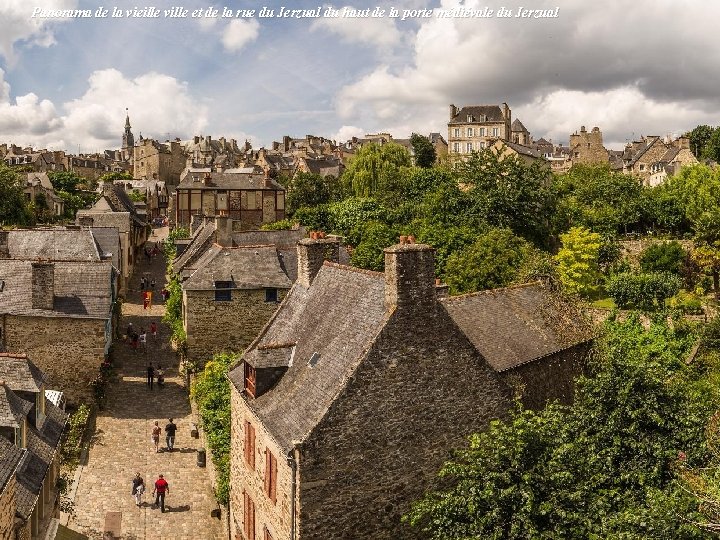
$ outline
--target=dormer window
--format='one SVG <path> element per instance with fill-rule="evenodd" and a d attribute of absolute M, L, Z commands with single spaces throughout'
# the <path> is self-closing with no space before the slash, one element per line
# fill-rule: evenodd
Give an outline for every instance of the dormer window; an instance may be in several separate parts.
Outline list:
<path fill-rule="evenodd" d="M 256 391 L 256 372 L 255 368 L 251 365 L 245 361 L 244 368 L 244 389 L 247 394 L 254 398 Z"/>
<path fill-rule="evenodd" d="M 232 281 L 214 281 L 215 291 L 215 301 L 232 301 Z"/>

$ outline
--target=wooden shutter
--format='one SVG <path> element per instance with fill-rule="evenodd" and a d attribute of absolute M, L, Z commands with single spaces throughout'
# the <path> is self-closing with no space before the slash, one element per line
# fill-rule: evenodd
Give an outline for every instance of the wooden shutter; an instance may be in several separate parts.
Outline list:
<path fill-rule="evenodd" d="M 265 468 L 264 491 L 274 504 L 276 503 L 276 490 L 277 468 L 277 460 L 271 451 L 266 448 L 265 453 Z"/>
<path fill-rule="evenodd" d="M 243 494 L 244 518 L 243 524 L 245 537 L 249 540 L 255 540 L 255 508 L 254 503 L 248 494 L 244 490 Z"/>
<path fill-rule="evenodd" d="M 255 432 L 254 427 L 249 421 L 245 421 L 245 445 L 244 450 L 246 463 L 250 468 L 254 469 L 255 465 Z"/>

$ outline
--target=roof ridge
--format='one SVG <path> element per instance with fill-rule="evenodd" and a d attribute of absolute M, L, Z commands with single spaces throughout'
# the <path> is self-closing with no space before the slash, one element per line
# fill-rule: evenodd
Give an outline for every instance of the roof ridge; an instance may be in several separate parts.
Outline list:
<path fill-rule="evenodd" d="M 322 266 L 327 266 L 339 269 L 346 270 L 362 274 L 368 275 L 372 277 L 384 277 L 384 272 L 381 272 L 364 269 L 341 264 L 329 261 L 324 261 Z"/>
<path fill-rule="evenodd" d="M 229 246 L 223 246 L 217 243 L 218 242 L 213 242 L 213 246 L 219 247 L 223 249 L 241 249 L 248 248 L 246 249 L 257 248 L 274 248 L 277 246 L 274 244 L 253 244 L 249 245 Z"/>
<path fill-rule="evenodd" d="M 533 281 L 525 283 L 509 285 L 509 286 L 466 293 L 461 295 L 449 296 L 442 299 L 443 302 L 448 301 L 463 299 L 470 297 L 502 291 L 518 289 L 524 288 L 532 286 L 542 285 L 542 281 L 538 280 Z"/>

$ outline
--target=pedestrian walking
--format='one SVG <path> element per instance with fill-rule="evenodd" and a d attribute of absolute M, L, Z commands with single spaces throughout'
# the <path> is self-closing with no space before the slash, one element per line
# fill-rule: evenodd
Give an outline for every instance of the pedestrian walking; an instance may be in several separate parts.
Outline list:
<path fill-rule="evenodd" d="M 153 365 L 150 362 L 147 368 L 147 383 L 151 390 L 153 389 L 153 385 L 155 372 Z"/>
<path fill-rule="evenodd" d="M 163 366 L 158 366 L 157 371 L 156 369 L 157 378 L 157 382 L 158 388 L 161 388 L 164 384 L 164 371 L 162 367 Z"/>
<path fill-rule="evenodd" d="M 145 486 L 144 481 L 139 472 L 138 472 L 132 482 L 132 494 L 135 499 L 136 506 L 140 507 L 142 503 L 142 496 L 145 491 Z"/>
<path fill-rule="evenodd" d="M 140 283 L 140 287 L 141 291 L 144 291 L 146 286 L 146 282 L 145 277 L 141 277 Z"/>
<path fill-rule="evenodd" d="M 159 441 L 162 430 L 159 425 L 159 421 L 155 421 L 152 429 L 151 436 L 151 440 L 154 445 L 156 453 L 160 452 L 159 451 Z"/>
<path fill-rule="evenodd" d="M 166 438 L 166 442 L 168 451 L 172 452 L 174 447 L 175 435 L 177 428 L 176 424 L 173 423 L 173 418 L 169 418 L 169 423 L 165 426 Z"/>
<path fill-rule="evenodd" d="M 153 338 L 154 339 L 158 338 L 157 337 L 157 324 L 153 321 L 150 326 L 150 331 Z"/>
<path fill-rule="evenodd" d="M 154 290 L 156 283 L 154 277 L 150 282 L 150 287 L 151 291 L 155 291 Z"/>
<path fill-rule="evenodd" d="M 135 332 L 133 331 L 132 335 L 131 336 L 131 346 L 135 352 L 137 352 L 139 335 Z"/>
<path fill-rule="evenodd" d="M 170 491 L 168 482 L 164 478 L 162 474 L 160 474 L 154 485 L 154 489 L 153 493 L 156 497 L 155 502 L 155 507 L 160 506 L 163 513 L 165 512 L 165 496 Z"/>
<path fill-rule="evenodd" d="M 144 328 L 141 328 L 139 339 L 140 347 L 143 352 L 147 352 L 147 336 Z"/>
<path fill-rule="evenodd" d="M 167 301 L 169 295 L 169 291 L 165 288 L 163 288 L 161 292 L 162 298 L 163 302 Z"/>

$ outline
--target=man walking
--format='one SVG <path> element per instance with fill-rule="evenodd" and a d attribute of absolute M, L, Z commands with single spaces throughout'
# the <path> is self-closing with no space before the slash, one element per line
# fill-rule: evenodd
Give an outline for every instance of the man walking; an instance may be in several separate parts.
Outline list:
<path fill-rule="evenodd" d="M 155 507 L 160 506 L 163 513 L 165 512 L 165 508 L 164 504 L 165 500 L 165 495 L 169 493 L 169 485 L 164 478 L 162 474 L 160 474 L 154 485 L 154 490 L 152 494 L 156 496 L 155 503 Z"/>
<path fill-rule="evenodd" d="M 155 371 L 153 366 L 151 362 L 147 368 L 147 384 L 152 391 L 153 387 L 153 386 Z"/>
<path fill-rule="evenodd" d="M 175 435 L 177 428 L 176 424 L 173 423 L 173 419 L 170 417 L 169 422 L 165 427 L 166 437 L 167 450 L 172 452 L 174 447 Z"/>

